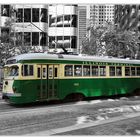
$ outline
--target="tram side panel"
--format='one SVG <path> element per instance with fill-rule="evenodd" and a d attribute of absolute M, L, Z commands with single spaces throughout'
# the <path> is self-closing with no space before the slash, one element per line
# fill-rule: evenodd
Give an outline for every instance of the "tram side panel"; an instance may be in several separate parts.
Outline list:
<path fill-rule="evenodd" d="M 84 95 L 86 97 L 103 96 L 109 96 L 123 94 L 127 94 L 133 92 L 134 90 L 139 88 L 140 83 L 140 79 L 138 78 L 101 78 L 95 79 L 97 78 L 86 79 L 82 79 L 78 78 L 80 79 L 66 79 L 60 80 L 60 91 L 61 96 L 60 96 L 62 99 L 69 95 L 74 93 L 79 94 L 79 93 Z"/>
<path fill-rule="evenodd" d="M 125 76 L 125 67 L 122 67 L 122 75 L 120 76 L 115 76 L 117 75 L 111 76 L 110 77 L 109 68 L 110 67 L 106 67 L 107 72 L 106 73 L 104 76 L 99 76 L 99 70 L 96 78 L 95 76 L 91 76 L 91 74 L 87 74 L 90 76 L 83 76 L 82 71 L 81 69 L 85 67 L 78 64 L 78 65 L 67 64 L 69 65 L 64 65 L 63 70 L 63 75 L 64 76 L 60 77 L 60 90 L 61 98 L 64 98 L 69 95 L 74 93 L 77 94 L 79 93 L 84 95 L 85 97 L 102 96 L 109 96 L 121 94 L 125 94 L 133 92 L 135 89 L 139 89 L 140 81 L 140 79 L 138 75 L 133 76 Z M 87 64 L 86 69 L 91 68 Z M 93 67 L 98 67 L 99 69 L 99 66 L 95 66 Z M 105 66 L 100 66 L 103 67 Z"/>

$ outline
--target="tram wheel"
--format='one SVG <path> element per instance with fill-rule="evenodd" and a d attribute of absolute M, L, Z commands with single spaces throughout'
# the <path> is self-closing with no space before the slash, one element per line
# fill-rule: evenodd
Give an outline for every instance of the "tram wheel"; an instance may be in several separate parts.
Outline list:
<path fill-rule="evenodd" d="M 65 98 L 66 103 L 67 102 L 80 101 L 82 101 L 84 99 L 84 95 L 80 94 L 71 94 L 69 95 Z"/>
<path fill-rule="evenodd" d="M 82 101 L 84 98 L 85 97 L 81 94 L 77 94 L 79 95 L 76 95 L 76 101 Z"/>

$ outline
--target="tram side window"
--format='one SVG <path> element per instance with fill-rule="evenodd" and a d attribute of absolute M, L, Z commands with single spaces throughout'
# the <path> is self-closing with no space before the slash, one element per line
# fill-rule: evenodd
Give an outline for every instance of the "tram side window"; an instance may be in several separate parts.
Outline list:
<path fill-rule="evenodd" d="M 98 76 L 98 71 L 99 73 L 98 67 L 99 66 L 92 66 L 92 76 Z"/>
<path fill-rule="evenodd" d="M 73 76 L 73 65 L 66 65 L 65 68 L 65 76 Z"/>
<path fill-rule="evenodd" d="M 54 77 L 58 77 L 58 75 L 57 72 L 58 74 L 57 68 L 54 68 Z"/>
<path fill-rule="evenodd" d="M 131 67 L 131 75 L 134 76 L 136 75 L 136 72 L 135 67 Z"/>
<path fill-rule="evenodd" d="M 125 76 L 130 76 L 131 75 L 130 72 L 130 67 L 125 67 Z"/>
<path fill-rule="evenodd" d="M 115 76 L 115 67 L 111 66 L 109 67 L 110 75 L 111 76 Z"/>
<path fill-rule="evenodd" d="M 116 76 L 122 76 L 122 67 L 116 67 Z"/>
<path fill-rule="evenodd" d="M 99 67 L 100 69 L 100 76 L 106 76 L 106 66 L 101 66 Z"/>
<path fill-rule="evenodd" d="M 75 65 L 74 68 L 74 75 L 77 76 L 82 76 L 82 66 L 80 65 Z"/>
<path fill-rule="evenodd" d="M 41 73 L 40 68 L 38 68 L 37 71 L 37 77 L 40 78 L 41 76 L 40 71 Z"/>
<path fill-rule="evenodd" d="M 90 76 L 90 66 L 88 65 L 84 65 L 83 68 L 83 76 Z"/>
<path fill-rule="evenodd" d="M 43 78 L 45 78 L 47 73 L 46 70 L 46 68 L 43 68 Z"/>
<path fill-rule="evenodd" d="M 53 70 L 50 66 L 48 73 L 49 77 L 53 77 Z"/>
<path fill-rule="evenodd" d="M 33 76 L 34 71 L 33 66 L 34 65 L 22 65 L 22 75 L 25 76 Z"/>
<path fill-rule="evenodd" d="M 137 67 L 137 76 L 140 76 L 140 67 Z"/>

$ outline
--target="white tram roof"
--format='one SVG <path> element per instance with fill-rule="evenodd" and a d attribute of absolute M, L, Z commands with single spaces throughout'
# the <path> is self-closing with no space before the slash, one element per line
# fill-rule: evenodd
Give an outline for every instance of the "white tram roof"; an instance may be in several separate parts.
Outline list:
<path fill-rule="evenodd" d="M 94 56 L 78 55 L 69 55 L 59 54 L 55 54 L 39 53 L 26 53 L 28 54 L 23 54 L 12 57 L 7 60 L 8 62 L 8 60 L 12 60 L 15 59 L 16 61 L 16 62 L 20 60 L 43 60 L 47 59 L 56 60 L 67 60 L 72 61 L 70 60 L 75 61 L 86 61 L 101 62 L 106 62 L 121 63 L 137 64 L 140 64 L 140 60 L 137 60 L 123 59 L 111 57 L 100 57 Z"/>

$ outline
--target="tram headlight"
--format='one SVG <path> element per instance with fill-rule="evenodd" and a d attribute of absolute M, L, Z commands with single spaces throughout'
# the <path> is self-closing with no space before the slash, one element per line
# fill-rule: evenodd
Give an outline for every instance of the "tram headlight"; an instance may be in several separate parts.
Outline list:
<path fill-rule="evenodd" d="M 5 81 L 5 85 L 8 85 L 8 81 Z"/>

